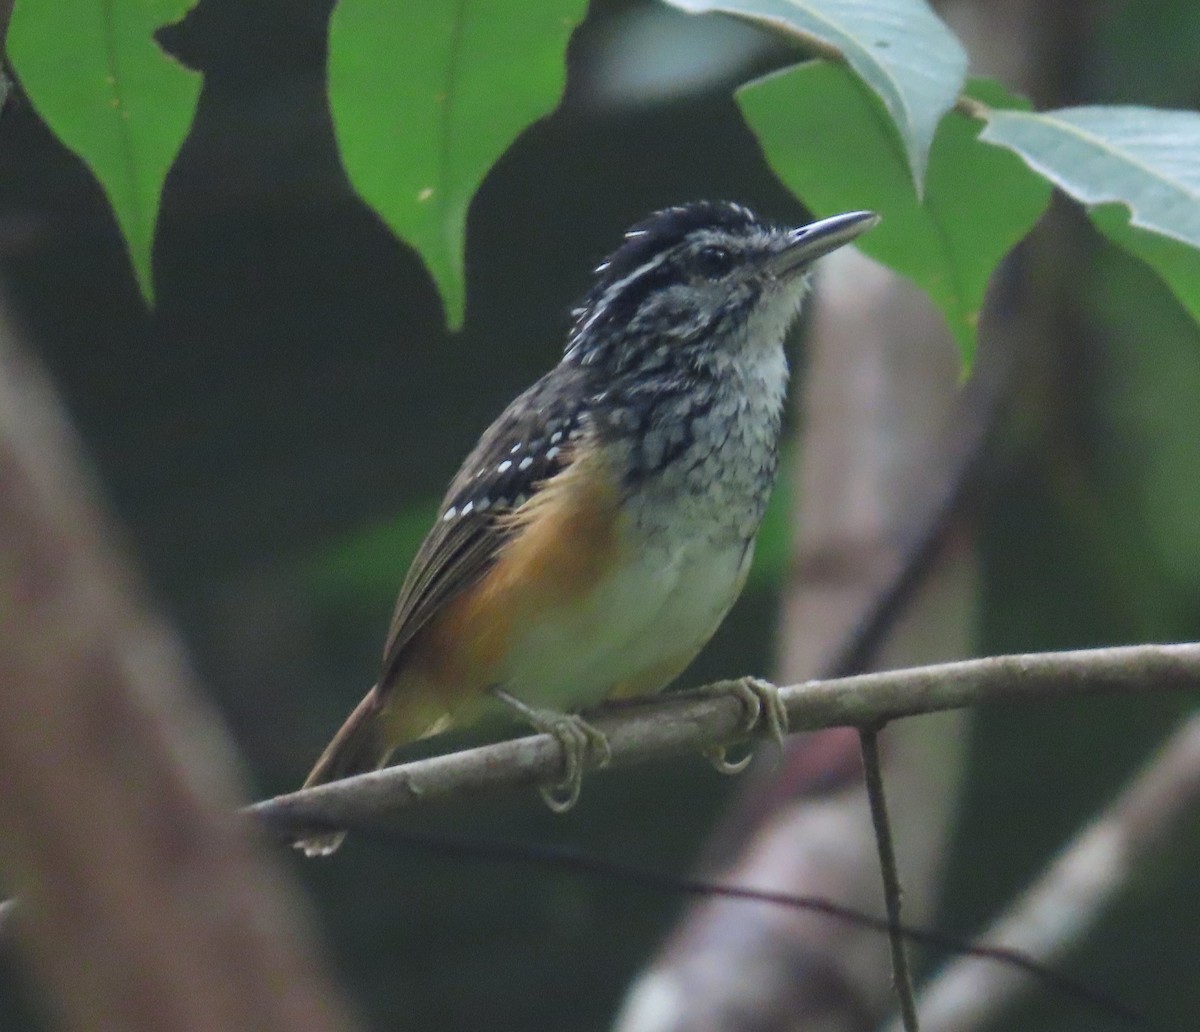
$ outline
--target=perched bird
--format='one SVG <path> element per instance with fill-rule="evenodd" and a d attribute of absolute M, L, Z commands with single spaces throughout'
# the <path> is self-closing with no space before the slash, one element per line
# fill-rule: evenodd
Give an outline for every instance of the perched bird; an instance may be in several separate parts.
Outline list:
<path fill-rule="evenodd" d="M 657 693 L 680 673 L 713 634 L 742 589 L 775 475 L 788 371 L 782 343 L 805 295 L 811 263 L 877 224 L 878 215 L 854 211 L 797 228 L 779 228 L 733 202 L 699 202 L 661 210 L 628 230 L 620 246 L 596 268 L 593 285 L 578 307 L 560 363 L 512 402 L 483 435 L 449 486 L 436 519 L 401 587 L 378 681 L 347 719 L 304 782 L 307 787 L 382 767 L 397 746 L 477 716 L 490 700 L 501 700 L 564 743 L 563 784 L 543 793 L 555 809 L 566 809 L 577 799 L 583 761 L 590 747 L 604 757 L 607 743 L 575 712 L 609 699 Z M 342 833 L 314 833 L 296 844 L 310 855 L 332 852 Z"/>

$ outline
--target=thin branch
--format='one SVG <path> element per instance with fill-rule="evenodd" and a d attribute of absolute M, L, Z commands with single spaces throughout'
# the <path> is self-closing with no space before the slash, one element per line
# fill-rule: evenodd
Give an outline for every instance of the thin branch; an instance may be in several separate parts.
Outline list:
<path fill-rule="evenodd" d="M 1071 652 L 1005 656 L 809 683 L 780 689 L 794 731 L 844 725 L 868 727 L 896 718 L 986 702 L 1200 689 L 1200 644 L 1130 646 Z M 244 811 L 286 837 L 308 825 L 390 835 L 386 819 L 417 803 L 429 803 L 498 787 L 528 787 L 559 776 L 558 743 L 549 735 L 537 735 L 406 764 L 253 804 Z M 615 766 L 629 764 L 670 752 L 695 751 L 710 743 L 737 740 L 742 705 L 732 698 L 682 697 L 664 699 L 596 722 L 609 736 Z M 1200 722 L 1197 716 L 1158 763 L 1129 790 L 1105 822 L 1087 834 L 1103 841 L 1108 824 L 1119 817 L 1130 864 L 1134 847 L 1148 850 L 1200 792 Z M 973 955 L 999 960 L 1045 979 L 1054 975 L 1022 956 L 1019 948 L 1007 948 L 1010 937 L 998 934 L 988 937 L 999 945 L 976 947 Z M 959 950 L 960 943 L 932 932 L 904 928 L 907 939 Z M 16 901 L 0 902 L 0 942 L 8 938 Z M 801 901 L 786 897 L 792 904 L 834 912 L 837 906 L 826 901 Z M 750 897 L 751 890 L 722 887 L 714 891 Z M 1088 992 L 1062 980 L 1076 996 Z"/>
<path fill-rule="evenodd" d="M 835 726 L 878 727 L 893 719 L 980 704 L 1112 694 L 1138 694 L 1177 690 L 1200 690 L 1200 643 L 1129 646 L 1067 652 L 1002 656 L 799 684 L 779 689 L 794 732 Z M 415 805 L 472 795 L 487 789 L 531 787 L 552 782 L 561 776 L 562 751 L 551 735 L 536 735 L 413 762 L 278 797 L 249 806 L 248 813 L 279 829 L 295 831 L 310 823 L 322 827 L 385 819 Z M 612 767 L 626 766 L 674 753 L 691 753 L 744 738 L 742 705 L 736 698 L 680 693 L 593 719 L 592 723 L 609 737 Z"/>
<path fill-rule="evenodd" d="M 878 729 L 870 728 L 859 731 L 865 782 L 881 871 L 884 894 L 894 987 L 905 1032 L 920 1032 L 901 922 L 901 887 L 887 807 L 878 743 Z"/>
<path fill-rule="evenodd" d="M 1160 851 L 1171 833 L 1187 825 L 1186 817 L 1200 808 L 1200 715 L 1199 711 L 1184 722 L 1115 801 L 1065 847 L 1045 872 L 1001 918 L 979 938 L 978 944 L 1014 951 L 1040 964 L 1052 964 L 1083 939 L 1115 897 L 1128 886 L 1133 872 L 1150 856 Z M 921 993 L 918 1008 L 927 1032 L 964 1032 L 993 1026 L 997 1018 L 1031 990 L 1031 983 L 1011 968 L 963 957 L 944 970 Z M 894 1022 L 887 1032 L 899 1032 L 900 1026 Z"/>

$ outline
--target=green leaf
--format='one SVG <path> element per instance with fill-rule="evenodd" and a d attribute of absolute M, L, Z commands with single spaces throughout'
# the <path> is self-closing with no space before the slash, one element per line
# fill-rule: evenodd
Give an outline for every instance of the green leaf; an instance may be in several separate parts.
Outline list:
<path fill-rule="evenodd" d="M 128 247 L 138 284 L 148 303 L 153 301 L 151 256 L 154 232 L 164 180 L 191 126 L 201 87 L 201 76 L 184 68 L 163 52 L 152 37 L 157 29 L 180 20 L 194 4 L 189 0 L 17 0 L 9 29 L 6 49 L 17 77 L 36 111 L 58 138 L 84 161 L 102 185 Z"/>
<path fill-rule="evenodd" d="M 930 146 L 941 118 L 957 101 L 966 73 L 967 57 L 959 41 L 922 0 L 666 0 L 670 4 L 690 13 L 722 12 L 746 19 L 820 49 L 833 48 L 882 101 L 901 137 L 913 181 L 922 189 Z"/>
<path fill-rule="evenodd" d="M 844 67 L 813 61 L 763 79 L 740 90 L 737 98 L 775 174 L 819 217 L 855 209 L 872 209 L 884 216 L 881 224 L 855 242 L 858 248 L 916 282 L 942 311 L 968 365 L 974 352 L 976 329 L 989 278 L 1004 255 L 1029 231 L 1049 202 L 1050 186 L 1014 156 L 977 142 L 978 123 L 955 111 L 945 117 L 932 143 L 924 196 L 918 198 L 891 125 L 878 101 Z M 967 94 L 995 106 L 1019 103 L 995 83 L 980 80 L 969 83 Z"/>
<path fill-rule="evenodd" d="M 1093 207 L 1089 213 L 1092 221 L 1109 239 L 1150 266 L 1168 286 L 1193 319 L 1200 324 L 1200 251 L 1171 237 L 1155 233 L 1131 224 L 1129 209 L 1123 205 L 1109 204 Z"/>
<path fill-rule="evenodd" d="M 993 111 L 980 138 L 1018 154 L 1027 164 L 1071 196 L 1088 206 L 1091 220 L 1115 243 L 1149 264 L 1163 278 L 1195 320 L 1200 317 L 1200 113 L 1133 107 L 1083 107 L 1038 113 Z"/>
<path fill-rule="evenodd" d="M 344 166 L 355 189 L 397 235 L 418 250 L 441 292 L 451 327 L 460 326 L 463 317 L 465 228 L 468 204 L 489 168 L 524 128 L 556 107 L 565 81 L 565 48 L 571 32 L 586 12 L 586 0 L 541 0 L 535 3 L 485 4 L 468 0 L 390 3 L 373 0 L 340 0 L 332 18 L 329 49 L 329 94 L 336 136 Z"/>

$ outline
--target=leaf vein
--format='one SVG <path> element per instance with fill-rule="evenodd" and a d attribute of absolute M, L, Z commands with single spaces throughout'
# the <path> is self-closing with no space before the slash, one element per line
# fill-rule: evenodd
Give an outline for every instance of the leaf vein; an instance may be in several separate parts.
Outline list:
<path fill-rule="evenodd" d="M 447 195 L 451 161 L 455 89 L 458 81 L 467 13 L 470 0 L 458 0 L 452 25 L 442 93 L 441 110 L 442 114 L 439 136 L 436 181 L 439 193 L 439 203 L 444 206 L 449 200 Z"/>
<path fill-rule="evenodd" d="M 140 244 L 145 238 L 145 228 L 142 223 L 141 200 L 136 154 L 128 124 L 129 113 L 121 85 L 121 75 L 114 9 L 114 0 L 103 0 L 102 17 L 106 62 L 109 74 L 107 83 L 111 90 L 113 108 L 117 116 L 117 137 L 131 195 L 127 211 L 132 222 L 133 234 Z"/>

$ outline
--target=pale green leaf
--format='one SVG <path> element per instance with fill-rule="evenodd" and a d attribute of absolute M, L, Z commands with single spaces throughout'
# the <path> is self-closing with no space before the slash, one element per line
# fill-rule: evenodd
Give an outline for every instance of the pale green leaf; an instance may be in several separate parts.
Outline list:
<path fill-rule="evenodd" d="M 981 139 L 1009 149 L 1069 195 L 1088 206 L 1092 221 L 1114 242 L 1149 264 L 1164 280 L 1195 319 L 1200 322 L 1200 113 L 1135 107 L 1082 107 L 1037 113 L 992 111 Z"/>
<path fill-rule="evenodd" d="M 833 48 L 878 96 L 898 129 L 913 180 L 922 188 L 930 145 L 942 116 L 953 106 L 962 90 L 968 58 L 958 40 L 922 0 L 667 0 L 669 4 L 691 13 L 722 12 L 750 20 L 823 49 Z"/>
<path fill-rule="evenodd" d="M 1042 112 L 992 111 L 980 139 L 1015 151 L 1026 163 L 1071 196 L 1089 206 L 1117 202 L 1130 208 L 1132 224 L 1200 249 L 1200 113 L 1135 107 L 1083 107 Z"/>

